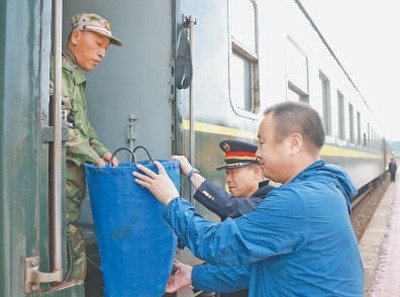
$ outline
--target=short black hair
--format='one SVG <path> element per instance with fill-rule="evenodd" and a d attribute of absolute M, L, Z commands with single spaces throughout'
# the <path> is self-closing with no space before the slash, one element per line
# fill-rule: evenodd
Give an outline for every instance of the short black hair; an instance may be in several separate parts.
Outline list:
<path fill-rule="evenodd" d="M 276 128 L 275 135 L 276 141 L 280 142 L 291 133 L 299 133 L 311 144 L 312 144 L 319 149 L 324 145 L 325 139 L 325 134 L 322 122 L 320 117 L 316 110 L 309 105 L 301 102 L 286 101 L 274 105 L 268 108 L 264 111 L 264 116 L 271 114 L 274 116 Z"/>

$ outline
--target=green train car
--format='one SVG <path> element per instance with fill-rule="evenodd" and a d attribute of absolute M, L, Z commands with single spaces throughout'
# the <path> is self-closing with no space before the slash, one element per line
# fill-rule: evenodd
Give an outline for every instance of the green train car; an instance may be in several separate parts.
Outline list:
<path fill-rule="evenodd" d="M 361 191 L 384 174 L 391 150 L 372 110 L 308 13 L 300 0 L 105 0 L 2 0 L 0 4 L 0 145 L 1 162 L 0 261 L 0 296 L 9 297 L 32 296 L 101 296 L 101 280 L 89 200 L 84 206 L 81 222 L 86 234 L 90 261 L 86 285 L 66 287 L 59 284 L 69 271 L 69 261 L 65 227 L 63 148 L 63 128 L 60 122 L 59 104 L 49 105 L 49 69 L 53 54 L 57 61 L 70 30 L 71 16 L 78 12 L 95 12 L 111 20 L 113 33 L 123 41 L 123 48 L 110 47 L 106 58 L 94 71 L 87 74 L 87 91 L 89 118 L 103 143 L 111 150 L 121 147 L 145 146 L 154 158 L 168 159 L 171 154 L 185 154 L 206 177 L 223 187 L 225 174 L 215 171 L 223 156 L 217 144 L 223 139 L 239 138 L 255 142 L 258 124 L 264 109 L 270 105 L 283 100 L 306 101 L 321 113 L 327 136 L 321 157 L 345 168 Z M 182 62 L 178 56 L 181 34 L 190 42 L 189 52 L 191 59 Z M 184 76 L 181 68 L 191 69 L 190 86 L 179 86 Z M 216 216 L 192 201 L 200 213 L 208 219 L 218 221 Z M 182 195 L 191 201 L 191 190 L 186 181 L 182 181 Z M 198 261 L 185 249 L 179 256 L 192 264 Z M 179 291 L 176 296 L 190 296 Z"/>

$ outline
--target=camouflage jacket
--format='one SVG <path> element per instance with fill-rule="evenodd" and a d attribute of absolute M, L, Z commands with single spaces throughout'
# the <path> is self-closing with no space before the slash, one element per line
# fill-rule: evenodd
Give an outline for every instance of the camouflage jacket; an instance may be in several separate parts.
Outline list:
<path fill-rule="evenodd" d="M 86 83 L 86 79 L 82 71 L 78 65 L 74 56 L 68 49 L 64 49 L 62 60 L 62 104 L 66 114 L 68 128 L 67 137 L 67 147 L 66 160 L 75 163 L 78 167 L 83 163 L 91 163 L 95 164 L 99 162 L 102 156 L 108 151 L 105 147 L 99 140 L 97 134 L 89 122 L 87 115 L 87 109 L 85 91 Z M 51 71 L 50 95 L 54 95 L 53 78 L 53 71 Z"/>

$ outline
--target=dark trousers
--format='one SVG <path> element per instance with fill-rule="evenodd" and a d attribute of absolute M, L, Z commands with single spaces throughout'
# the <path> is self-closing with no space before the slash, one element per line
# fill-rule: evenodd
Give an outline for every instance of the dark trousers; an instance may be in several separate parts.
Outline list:
<path fill-rule="evenodd" d="M 391 171 L 390 173 L 391 177 L 391 182 L 395 182 L 396 176 L 396 172 L 395 171 Z"/>

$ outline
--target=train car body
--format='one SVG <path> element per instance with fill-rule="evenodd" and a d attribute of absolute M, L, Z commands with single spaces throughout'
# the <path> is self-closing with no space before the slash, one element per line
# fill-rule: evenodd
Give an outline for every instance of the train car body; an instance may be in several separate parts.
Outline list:
<path fill-rule="evenodd" d="M 218 144 L 222 139 L 239 138 L 257 143 L 257 130 L 264 108 L 284 100 L 305 101 L 319 111 L 327 131 L 326 143 L 321 152 L 321 158 L 345 168 L 360 190 L 384 173 L 387 161 L 387 145 L 373 112 L 300 1 L 296 0 L 185 0 L 175 1 L 141 0 L 130 1 L 122 0 L 64 0 L 62 19 L 62 38 L 65 43 L 69 32 L 72 15 L 81 11 L 99 13 L 111 21 L 113 33 L 123 41 L 123 48 L 110 47 L 104 60 L 93 72 L 87 73 L 87 93 L 89 118 L 103 143 L 111 150 L 121 147 L 146 146 L 154 158 L 168 158 L 172 154 L 184 154 L 209 179 L 224 188 L 224 174 L 214 170 L 224 160 Z M 49 174 L 49 146 L 53 140 L 54 129 L 49 123 L 49 71 L 52 44 L 53 4 L 48 0 L 27 1 L 19 0 L 5 0 L 0 3 L 0 21 L 3 29 L 0 33 L 0 86 L 1 175 L 0 184 L 2 193 L 0 219 L 1 225 L 0 296 L 16 297 L 43 294 L 50 296 L 85 296 L 84 286 L 60 287 L 44 284 L 34 287 L 35 281 L 26 281 L 32 267 L 31 262 L 38 261 L 40 271 L 51 271 L 51 259 L 52 249 L 49 238 L 52 227 L 52 208 L 48 189 L 52 178 Z M 178 86 L 183 77 L 182 68 L 192 71 L 190 87 Z M 82 224 L 92 224 L 89 204 L 87 201 L 82 214 Z M 212 220 L 219 220 L 216 216 L 192 201 L 202 215 Z M 192 200 L 189 185 L 185 180 L 181 193 L 186 199 Z M 63 225 L 62 254 L 67 255 L 65 229 Z M 62 263 L 63 271 L 68 271 L 68 258 L 64 257 Z M 97 296 L 96 288 L 86 291 L 86 296 Z M 181 40 L 182 33 L 191 51 L 186 51 Z M 178 55 L 182 51 L 191 59 L 182 61 Z"/>

